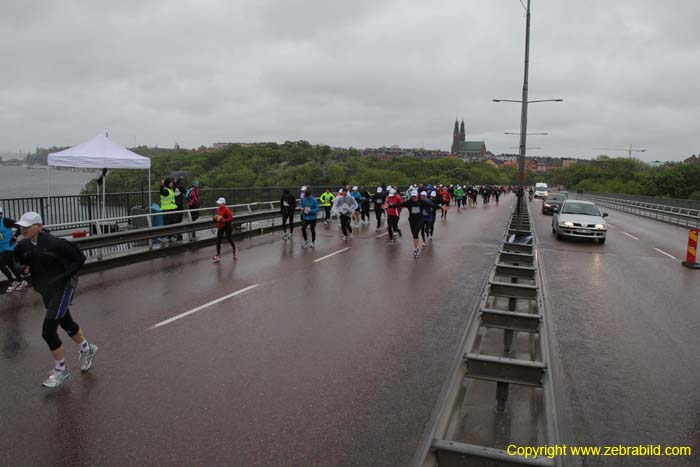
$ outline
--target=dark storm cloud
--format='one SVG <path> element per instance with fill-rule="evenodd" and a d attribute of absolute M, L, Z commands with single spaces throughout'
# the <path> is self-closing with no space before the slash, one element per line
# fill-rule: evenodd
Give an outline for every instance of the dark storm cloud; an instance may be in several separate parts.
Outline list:
<path fill-rule="evenodd" d="M 0 6 L 0 51 L 5 67 L 0 79 L 0 149 L 77 144 L 106 129 L 119 143 L 196 146 L 221 141 L 249 141 L 301 139 L 338 146 L 402 145 L 449 149 L 454 116 L 465 117 L 469 139 L 484 139 L 492 152 L 512 152 L 518 141 L 502 132 L 519 130 L 519 105 L 491 103 L 491 98 L 520 98 L 523 72 L 524 11 L 518 0 L 360 1 L 347 2 L 307 1 L 101 1 L 29 2 L 14 0 Z M 699 52 L 695 21 L 700 15 L 696 1 L 579 1 L 533 0 L 530 99 L 561 97 L 565 102 L 530 105 L 530 131 L 548 131 L 550 136 L 530 138 L 530 146 L 541 146 L 540 154 L 591 156 L 600 153 L 592 148 L 633 145 L 647 148 L 644 159 L 679 159 L 700 151 L 697 136 Z"/>

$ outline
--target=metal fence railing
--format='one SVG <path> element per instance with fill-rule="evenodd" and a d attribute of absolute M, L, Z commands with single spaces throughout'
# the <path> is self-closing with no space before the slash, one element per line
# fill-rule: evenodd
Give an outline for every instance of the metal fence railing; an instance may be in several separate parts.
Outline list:
<path fill-rule="evenodd" d="M 40 197 L 12 198 L 0 199 L 0 205 L 4 208 L 5 216 L 14 219 L 19 219 L 23 213 L 30 211 L 38 212 L 47 224 L 61 224 L 69 228 L 79 228 L 88 227 L 99 219 L 114 219 L 114 223 L 121 223 L 128 222 L 132 212 L 132 208 L 147 208 L 149 199 L 148 192 L 128 192 L 124 193 L 108 193 L 105 198 L 105 213 L 102 212 L 102 198 L 96 194 L 83 195 Z M 252 187 L 243 188 L 200 189 L 200 198 L 203 207 L 215 206 L 215 201 L 220 197 L 226 198 L 228 204 L 248 204 L 258 202 L 278 201 L 281 197 L 284 187 Z M 151 201 L 159 205 L 160 196 L 159 192 L 151 192 Z M 300 188 L 290 188 L 297 195 Z"/>
<path fill-rule="evenodd" d="M 578 196 L 595 202 L 596 204 L 631 213 L 637 215 L 651 218 L 668 223 L 688 227 L 700 227 L 700 209 L 676 206 L 671 205 L 623 199 L 614 197 L 602 196 L 595 194 L 583 194 Z"/>
<path fill-rule="evenodd" d="M 30 211 L 38 212 L 46 224 L 61 224 L 69 228 L 85 228 L 95 224 L 95 220 L 114 219 L 114 223 L 128 223 L 133 208 L 147 208 L 149 199 L 148 192 L 127 192 L 123 193 L 107 193 L 105 199 L 105 213 L 102 212 L 102 198 L 96 194 L 64 196 L 13 198 L 0 199 L 0 204 L 4 209 L 6 218 L 19 219 L 23 213 Z M 262 202 L 279 201 L 285 188 L 298 197 L 301 187 L 240 187 L 232 188 L 200 189 L 200 198 L 202 207 L 213 207 L 217 198 L 224 197 L 228 204 L 248 204 Z M 155 191 L 150 193 L 152 202 L 158 205 L 160 201 L 160 193 Z M 327 187 L 311 187 L 315 196 L 319 196 Z M 330 185 L 331 190 L 335 193 L 339 187 Z"/>
<path fill-rule="evenodd" d="M 700 200 L 679 199 L 671 198 L 665 198 L 646 196 L 622 194 L 597 192 L 587 192 L 586 194 L 599 197 L 616 199 L 661 205 L 693 209 L 700 209 Z"/>

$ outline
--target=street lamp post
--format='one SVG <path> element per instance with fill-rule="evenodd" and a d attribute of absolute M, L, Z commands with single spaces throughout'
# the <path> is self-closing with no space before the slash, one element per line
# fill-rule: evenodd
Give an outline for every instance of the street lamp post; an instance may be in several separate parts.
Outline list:
<path fill-rule="evenodd" d="M 518 196 L 517 213 L 520 214 L 522 208 L 524 193 L 524 175 L 526 151 L 527 131 L 527 119 L 528 103 L 545 102 L 560 102 L 564 99 L 549 99 L 528 101 L 528 82 L 529 60 L 530 24 L 531 13 L 530 12 L 530 0 L 527 0 L 526 15 L 526 29 L 525 48 L 524 71 L 524 77 L 522 93 L 522 98 L 520 101 L 516 100 L 502 99 L 493 99 L 494 102 L 521 102 L 521 122 L 520 135 L 519 158 L 518 168 L 519 168 L 518 187 L 517 198 Z"/>

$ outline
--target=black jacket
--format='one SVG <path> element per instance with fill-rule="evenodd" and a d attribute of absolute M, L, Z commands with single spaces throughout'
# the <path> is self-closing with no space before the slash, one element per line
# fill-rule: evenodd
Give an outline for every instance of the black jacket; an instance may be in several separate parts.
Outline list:
<path fill-rule="evenodd" d="M 280 200 L 280 212 L 294 212 L 296 208 L 296 199 L 291 193 L 287 195 L 283 194 Z"/>
<path fill-rule="evenodd" d="M 33 245 L 27 238 L 22 240 L 16 245 L 14 260 L 18 271 L 22 271 L 25 266 L 29 266 L 32 279 L 32 285 L 40 294 L 44 295 L 48 293 L 62 291 L 73 276 L 75 276 L 84 263 L 85 258 L 78 246 L 66 240 L 41 231 L 38 235 L 37 244 Z"/>

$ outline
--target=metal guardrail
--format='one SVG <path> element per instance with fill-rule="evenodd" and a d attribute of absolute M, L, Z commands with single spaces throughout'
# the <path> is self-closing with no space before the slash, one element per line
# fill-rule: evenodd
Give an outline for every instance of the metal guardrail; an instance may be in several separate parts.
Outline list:
<path fill-rule="evenodd" d="M 687 227 L 700 227 L 700 209 L 689 208 L 630 200 L 606 197 L 589 194 L 580 194 L 575 196 L 595 202 L 599 205 L 619 210 L 641 216 L 653 218 L 660 221 L 676 225 Z"/>
<path fill-rule="evenodd" d="M 103 234 L 92 235 L 81 238 L 69 239 L 81 247 L 87 259 L 82 271 L 87 272 L 106 269 L 119 265 L 169 254 L 177 249 L 199 247 L 212 243 L 215 239 L 216 226 L 211 215 L 205 216 L 193 222 L 189 216 L 187 221 L 165 226 L 152 226 L 152 219 L 163 213 L 153 213 L 128 217 L 132 224 L 139 222 L 144 223 L 145 227 Z M 268 202 L 229 206 L 234 212 L 234 239 L 240 239 L 281 229 L 281 224 L 275 221 L 280 218 L 279 202 Z M 63 230 L 72 224 L 54 224 L 45 227 L 52 231 Z M 193 211 L 213 212 L 216 208 L 201 208 L 190 212 L 184 211 L 180 212 L 190 216 Z M 182 239 L 170 242 L 161 242 L 160 239 L 181 235 Z M 3 291 L 10 282 L 2 281 L 0 287 Z M 101 220 L 110 223 L 118 218 Z"/>
<path fill-rule="evenodd" d="M 630 201 L 634 201 L 653 204 L 693 209 L 700 209 L 700 200 L 669 198 L 625 194 L 598 192 L 587 192 L 584 194 L 606 198 L 619 199 Z"/>
<path fill-rule="evenodd" d="M 557 446 L 559 437 L 553 382 L 549 361 L 548 335 L 535 244 L 535 237 L 526 206 L 520 214 L 513 213 L 499 249 L 498 257 L 488 277 L 478 308 L 474 310 L 464 334 L 448 380 L 443 389 L 422 444 L 413 460 L 417 467 L 488 466 L 510 466 L 533 465 L 554 467 L 561 466 L 562 459 L 542 457 L 535 459 L 509 454 L 502 443 L 512 441 L 500 439 L 487 446 L 467 442 L 468 438 L 486 439 L 490 435 L 469 433 L 470 426 L 460 425 L 470 410 L 462 408 L 490 403 L 484 397 L 486 387 L 471 388 L 477 380 L 495 383 L 496 401 L 495 413 L 503 413 L 509 405 L 518 403 L 535 404 L 535 410 L 540 410 L 536 436 L 538 445 Z M 509 387 L 514 384 L 534 391 L 509 402 Z M 522 334 L 519 344 L 528 343 L 528 352 L 516 352 L 513 346 L 516 333 Z M 514 236 L 531 236 L 530 244 L 508 241 Z M 493 432 L 502 431 L 510 432 L 509 428 L 493 426 Z M 482 419 L 478 424 L 489 426 Z M 502 352 L 496 350 L 502 345 Z"/>
<path fill-rule="evenodd" d="M 54 224 L 68 224 L 70 228 L 88 227 L 101 217 L 113 219 L 117 218 L 120 223 L 128 222 L 132 208 L 137 207 L 147 208 L 149 197 L 148 191 L 142 192 L 107 193 L 105 199 L 105 214 L 101 215 L 101 197 L 95 194 L 64 196 L 13 198 L 0 199 L 0 204 L 3 208 L 7 217 L 15 219 L 19 219 L 23 213 L 30 211 L 38 212 L 43 218 Z M 214 206 L 216 198 L 223 197 L 228 201 L 240 204 L 247 204 L 259 202 L 279 201 L 285 187 L 245 187 L 240 188 L 200 189 L 200 200 L 202 206 Z M 159 192 L 153 191 L 150 198 L 159 205 L 160 196 Z M 287 188 L 294 192 L 298 191 L 298 188 Z"/>

